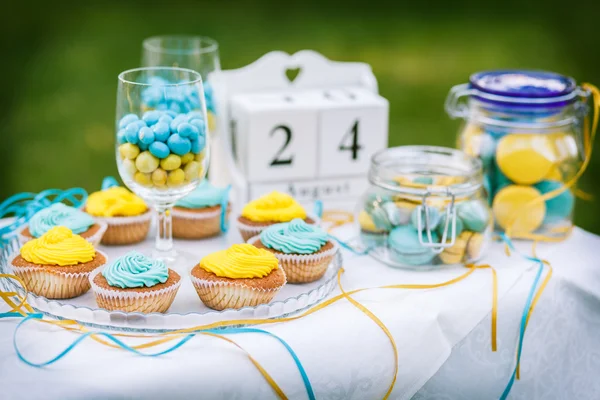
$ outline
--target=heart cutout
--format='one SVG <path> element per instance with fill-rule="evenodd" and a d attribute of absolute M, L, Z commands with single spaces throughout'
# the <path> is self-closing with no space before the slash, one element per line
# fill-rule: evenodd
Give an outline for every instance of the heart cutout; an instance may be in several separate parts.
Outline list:
<path fill-rule="evenodd" d="M 299 67 L 295 67 L 297 68 L 287 68 L 285 72 L 285 74 L 290 83 L 293 83 L 294 81 L 299 75 L 301 71 L 301 68 Z"/>

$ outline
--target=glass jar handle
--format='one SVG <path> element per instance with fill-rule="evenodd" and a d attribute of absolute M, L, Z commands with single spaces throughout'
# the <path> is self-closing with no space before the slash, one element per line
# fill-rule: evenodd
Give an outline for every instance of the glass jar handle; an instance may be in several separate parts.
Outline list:
<path fill-rule="evenodd" d="M 468 115 L 468 108 L 464 102 L 460 101 L 465 97 L 471 96 L 475 91 L 469 88 L 469 84 L 460 84 L 452 87 L 446 99 L 445 104 L 445 109 L 449 116 L 453 118 L 466 118 Z"/>
<path fill-rule="evenodd" d="M 454 246 L 456 239 L 456 220 L 457 216 L 455 204 L 455 195 L 452 193 L 447 194 L 452 198 L 450 204 L 446 207 L 444 229 L 440 243 L 434 243 L 432 236 L 431 230 L 428 225 L 429 219 L 429 207 L 426 203 L 426 200 L 430 193 L 426 193 L 423 197 L 422 205 L 417 206 L 417 224 L 418 238 L 420 243 L 423 247 L 432 248 L 437 255 L 447 248 Z M 447 241 L 449 225 L 451 228 L 450 241 Z M 424 227 L 427 238 L 427 243 L 423 239 L 423 231 Z M 424 210 L 425 217 L 425 228 L 423 225 L 422 215 Z"/>

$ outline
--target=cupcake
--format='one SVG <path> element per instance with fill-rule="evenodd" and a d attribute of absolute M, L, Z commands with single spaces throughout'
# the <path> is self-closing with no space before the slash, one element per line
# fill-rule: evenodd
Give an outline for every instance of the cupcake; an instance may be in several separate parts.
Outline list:
<path fill-rule="evenodd" d="M 152 213 L 143 200 L 123 187 L 110 187 L 110 188 L 93 193 L 89 196 L 85 206 L 85 211 L 96 218 L 96 220 L 106 223 L 108 227 L 102 239 L 101 243 L 107 245 L 121 245 L 138 243 L 144 240 L 148 233 L 150 226 Z"/>
<path fill-rule="evenodd" d="M 150 313 L 155 312 L 166 312 L 172 303 L 181 284 L 181 277 L 174 271 L 167 268 L 166 264 L 162 261 L 149 258 L 136 251 L 132 251 L 119 258 L 99 272 L 94 273 L 89 279 L 99 307 L 113 311 L 136 312 Z"/>
<path fill-rule="evenodd" d="M 20 231 L 19 235 L 20 243 L 25 243 L 32 239 L 41 237 L 52 228 L 56 226 L 64 226 L 68 228 L 75 234 L 79 235 L 91 243 L 95 246 L 99 244 L 107 228 L 106 222 L 95 222 L 93 218 L 88 214 L 76 208 L 68 206 L 62 203 L 56 203 L 39 211 L 30 219 L 28 224 Z"/>
<path fill-rule="evenodd" d="M 264 249 L 259 249 L 250 244 L 235 244 L 230 248 L 210 254 L 202 259 L 199 264 L 192 269 L 190 277 L 198 295 L 205 305 L 216 310 L 223 310 L 227 308 L 239 308 L 269 303 L 286 282 L 286 276 L 277 259 L 272 253 Z"/>
<path fill-rule="evenodd" d="M 88 291 L 90 287 L 89 274 L 106 263 L 106 256 L 94 249 L 93 245 L 82 237 L 73 233 L 68 227 L 58 226 L 52 228 L 40 237 L 29 241 L 22 246 L 19 254 L 12 258 L 11 263 L 14 274 L 20 277 L 26 285 L 27 290 L 41 296 L 51 299 L 63 299 L 77 297 Z"/>
<path fill-rule="evenodd" d="M 324 275 L 330 263 L 337 251 L 337 246 L 329 239 L 329 235 L 319 227 L 308 224 L 301 219 L 297 218 L 288 223 L 282 223 L 269 226 L 260 235 L 250 239 L 249 243 L 260 249 L 266 249 L 275 255 L 286 274 L 288 283 L 304 283 L 316 281 Z"/>
<path fill-rule="evenodd" d="M 246 241 L 252 237 L 258 235 L 267 227 L 277 223 L 288 222 L 296 218 L 302 219 L 307 223 L 313 225 L 318 225 L 318 218 L 312 216 L 308 216 L 304 208 L 290 195 L 275 191 L 250 202 L 244 206 L 241 215 L 238 219 L 238 226 L 243 239 Z"/>
<path fill-rule="evenodd" d="M 190 239 L 200 239 L 218 235 L 226 230 L 227 220 L 229 216 L 230 208 L 228 201 L 230 187 L 220 188 L 214 186 L 204 179 L 194 191 L 176 203 L 172 213 L 172 218 L 173 236 L 177 238 Z"/>

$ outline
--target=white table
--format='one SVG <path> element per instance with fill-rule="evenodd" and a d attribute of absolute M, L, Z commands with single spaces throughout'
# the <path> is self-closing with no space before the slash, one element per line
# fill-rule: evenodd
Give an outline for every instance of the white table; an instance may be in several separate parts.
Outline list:
<path fill-rule="evenodd" d="M 484 261 L 497 268 L 499 285 L 498 352 L 492 353 L 490 347 L 491 274 L 489 270 L 479 270 L 460 283 L 439 289 L 425 290 L 374 290 L 356 294 L 356 298 L 382 320 L 392 333 L 398 346 L 400 364 L 398 378 L 391 397 L 395 399 L 498 399 L 515 365 L 515 352 L 522 311 L 537 268 L 518 256 L 505 257 L 501 244 L 495 243 Z M 242 351 L 215 338 L 196 337 L 175 352 L 158 358 L 146 358 L 104 347 L 91 341 L 85 342 L 59 362 L 46 368 L 30 367 L 17 359 L 11 340 L 18 319 L 0 319 L 0 399 L 126 399 L 199 398 L 260 399 L 275 398 L 275 394 Z M 553 263 L 554 275 L 530 322 L 524 345 L 521 381 L 516 381 L 510 399 L 600 399 L 600 267 L 596 261 L 600 238 L 577 229 L 567 241 L 554 246 L 540 246 L 538 253 Z M 380 328 L 346 301 L 342 301 L 298 321 L 262 327 L 285 339 L 297 353 L 307 372 L 318 399 L 382 399 L 392 377 L 393 355 L 390 343 Z M 356 256 L 344 251 L 345 274 L 342 281 L 346 289 L 401 283 L 433 283 L 450 279 L 464 272 L 464 268 L 450 268 L 427 272 L 415 272 L 391 269 L 366 256 Z M 272 339 L 260 334 L 230 335 L 257 359 L 290 398 L 305 399 L 307 395 L 298 371 L 285 349 Z M 19 337 L 20 347 L 25 355 L 35 361 L 45 360 L 72 342 L 78 335 L 33 322 L 25 327 Z M 342 227 L 337 234 L 348 237 L 349 230 Z M 523 242 L 517 246 L 525 252 L 531 247 Z M 202 253 L 214 250 L 202 246 Z"/>

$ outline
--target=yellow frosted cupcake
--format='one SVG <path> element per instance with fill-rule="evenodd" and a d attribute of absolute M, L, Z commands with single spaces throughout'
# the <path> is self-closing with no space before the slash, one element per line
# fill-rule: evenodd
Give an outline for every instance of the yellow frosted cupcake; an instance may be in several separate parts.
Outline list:
<path fill-rule="evenodd" d="M 274 191 L 270 193 L 250 202 L 244 206 L 241 215 L 238 219 L 238 227 L 242 236 L 245 241 L 261 233 L 267 227 L 276 223 L 289 222 L 295 218 L 299 218 L 312 225 L 318 225 L 319 221 L 317 217 L 308 215 L 304 208 L 291 196 L 280 192 Z"/>
<path fill-rule="evenodd" d="M 228 249 L 212 253 L 205 257 L 192 269 L 190 278 L 200 298 L 205 305 L 216 310 L 222 310 L 228 308 L 238 309 L 244 307 L 269 303 L 286 282 L 286 277 L 283 269 L 279 268 L 279 263 L 276 257 L 268 251 L 249 244 L 236 244 Z"/>
<path fill-rule="evenodd" d="M 97 219 L 106 223 L 108 227 L 102 239 L 101 243 L 107 245 L 121 245 L 138 243 L 145 239 L 149 231 L 152 213 L 142 199 L 123 187 L 114 186 L 107 189 L 92 193 L 88 198 L 85 207 L 85 211 Z"/>
<path fill-rule="evenodd" d="M 20 254 L 16 255 L 11 261 L 13 272 L 23 280 L 28 290 L 38 295 L 51 299 L 65 299 L 79 296 L 86 292 L 90 289 L 89 276 L 94 270 L 104 265 L 107 260 L 105 255 L 95 250 L 93 245 L 80 236 L 72 233 L 70 229 L 63 226 L 58 226 L 51 229 L 39 238 L 31 240 L 23 245 L 20 250 Z"/>

